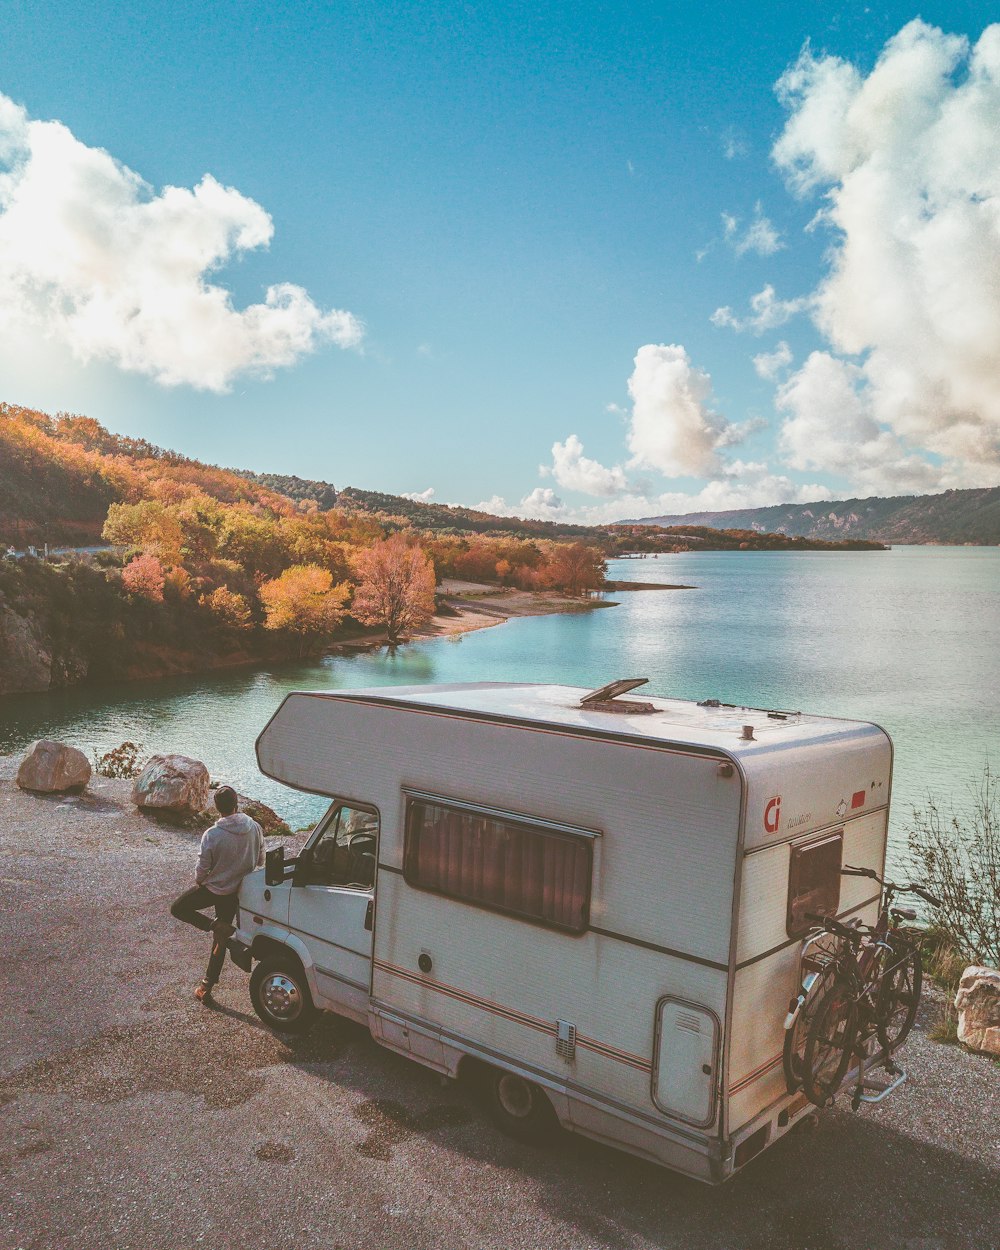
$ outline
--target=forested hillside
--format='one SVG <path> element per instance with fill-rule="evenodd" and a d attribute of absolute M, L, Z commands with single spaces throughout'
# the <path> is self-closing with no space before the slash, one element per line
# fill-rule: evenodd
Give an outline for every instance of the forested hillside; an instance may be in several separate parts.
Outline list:
<path fill-rule="evenodd" d="M 859 499 L 695 514 L 651 516 L 629 523 L 655 526 L 696 525 L 719 529 L 742 528 L 760 532 L 777 532 L 812 539 L 836 540 L 854 538 L 901 544 L 1000 545 L 1000 486 L 989 488 L 947 491 L 936 495 Z"/>

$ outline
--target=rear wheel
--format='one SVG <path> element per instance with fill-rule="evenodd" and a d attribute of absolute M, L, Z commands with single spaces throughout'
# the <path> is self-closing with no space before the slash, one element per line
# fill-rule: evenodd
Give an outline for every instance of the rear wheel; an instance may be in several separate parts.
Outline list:
<path fill-rule="evenodd" d="M 549 1099 L 540 1087 L 517 1074 L 490 1068 L 485 1074 L 485 1099 L 491 1118 L 504 1133 L 522 1141 L 541 1144 L 551 1139 L 555 1132 L 558 1122 Z"/>
<path fill-rule="evenodd" d="M 785 1032 L 783 1055 L 783 1066 L 789 1093 L 802 1087 L 806 1046 L 812 1021 L 834 981 L 835 969 L 831 966 L 817 973 L 807 990 L 804 985 L 800 993 L 803 1000 L 792 1024 Z"/>
<path fill-rule="evenodd" d="M 810 1027 L 805 1047 L 802 1068 L 802 1082 L 805 1095 L 816 1105 L 822 1107 L 832 1102 L 850 1065 L 856 1033 L 857 1019 L 857 1006 L 850 985 L 842 981 L 836 981 L 817 1008 Z"/>
<path fill-rule="evenodd" d="M 277 1031 L 287 1033 L 302 1033 L 309 1029 L 314 1022 L 318 1013 L 313 1003 L 306 978 L 301 966 L 293 957 L 268 956 L 258 963 L 250 978 L 250 996 L 255 1011 L 264 1023 Z"/>
<path fill-rule="evenodd" d="M 894 949 L 883 958 L 886 968 L 881 981 L 876 1001 L 876 1030 L 881 1045 L 889 1055 L 904 1042 L 913 1026 L 918 1008 L 922 984 L 922 962 L 920 948 L 904 938 L 889 939 Z"/>

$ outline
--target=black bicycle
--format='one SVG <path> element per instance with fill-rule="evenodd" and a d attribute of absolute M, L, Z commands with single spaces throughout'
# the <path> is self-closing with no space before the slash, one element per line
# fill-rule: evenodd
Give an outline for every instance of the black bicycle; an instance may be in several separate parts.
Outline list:
<path fill-rule="evenodd" d="M 919 1004 L 922 982 L 921 934 L 900 922 L 916 920 L 916 911 L 892 906 L 898 894 L 913 893 L 935 907 L 941 904 L 924 886 L 913 882 L 903 885 L 882 880 L 873 870 L 846 866 L 843 875 L 869 877 L 882 887 L 882 901 L 876 925 L 844 924 L 832 917 L 811 914 L 806 917 L 819 926 L 815 934 L 826 933 L 833 939 L 820 975 L 800 996 L 799 1008 L 791 1025 L 786 1021 L 786 1068 L 815 1106 L 829 1105 L 840 1090 L 854 1062 L 857 1076 L 853 1105 L 881 1099 L 904 1078 L 891 1059 L 913 1027 Z M 866 1095 L 866 1073 L 879 1065 L 899 1080 Z"/>

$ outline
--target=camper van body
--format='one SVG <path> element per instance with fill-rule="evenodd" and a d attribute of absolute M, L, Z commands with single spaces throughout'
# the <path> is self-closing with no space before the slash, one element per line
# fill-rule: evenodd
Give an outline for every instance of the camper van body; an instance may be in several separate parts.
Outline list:
<path fill-rule="evenodd" d="M 338 820 L 367 831 L 359 842 L 368 864 L 358 881 L 266 884 L 260 870 L 243 882 L 238 938 L 258 960 L 279 949 L 301 965 L 314 1005 L 365 1022 L 377 1042 L 452 1077 L 471 1059 L 519 1075 L 544 1090 L 562 1126 L 709 1182 L 722 1181 L 810 1110 L 787 1085 L 782 1063 L 783 1019 L 799 983 L 803 911 L 814 905 L 867 922 L 876 916 L 879 892 L 869 879 L 839 876 L 841 863 L 883 870 L 892 766 L 892 742 L 875 724 L 653 698 L 645 711 L 581 707 L 586 691 L 562 686 L 477 684 L 289 694 L 257 742 L 259 766 L 272 779 L 334 800 L 308 845 L 315 846 Z M 499 854 L 522 857 L 518 880 L 503 893 L 478 870 L 472 853 Z M 533 889 L 530 872 L 557 878 Z"/>

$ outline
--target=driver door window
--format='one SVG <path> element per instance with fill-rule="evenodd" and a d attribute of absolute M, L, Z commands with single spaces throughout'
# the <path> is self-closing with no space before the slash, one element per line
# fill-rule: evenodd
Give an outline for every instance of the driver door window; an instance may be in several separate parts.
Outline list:
<path fill-rule="evenodd" d="M 312 884 L 370 889 L 374 886 L 375 878 L 378 830 L 378 818 L 375 812 L 340 804 L 331 811 L 323 823 L 316 839 L 311 843 L 304 884 Z"/>

